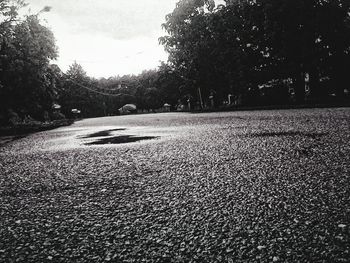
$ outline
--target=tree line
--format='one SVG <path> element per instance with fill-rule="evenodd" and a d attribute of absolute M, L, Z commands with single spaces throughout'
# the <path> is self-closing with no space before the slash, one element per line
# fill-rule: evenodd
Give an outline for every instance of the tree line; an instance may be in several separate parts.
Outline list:
<path fill-rule="evenodd" d="M 144 71 L 138 75 L 128 75 L 97 79 L 89 77 L 81 66 L 77 62 L 73 63 L 65 74 L 61 74 L 59 92 L 60 96 L 58 102 L 63 108 L 62 112 L 67 116 L 71 116 L 71 108 L 79 108 L 83 117 L 116 115 L 120 112 L 117 110 L 126 104 L 135 104 L 139 110 L 148 112 L 161 108 L 165 103 L 176 105 L 181 95 L 178 89 L 180 78 L 174 74 L 168 64 L 162 63 L 157 69 Z"/>
<path fill-rule="evenodd" d="M 169 54 L 168 61 L 161 64 L 158 69 L 145 71 L 140 74 L 97 79 L 89 77 L 79 63 L 73 63 L 67 72 L 62 72 L 58 66 L 52 63 L 58 56 L 58 52 L 53 33 L 40 22 L 40 13 L 50 11 L 50 7 L 44 7 L 39 13 L 20 17 L 17 12 L 26 5 L 22 0 L 0 0 L 0 124 L 7 124 L 11 121 L 22 120 L 28 117 L 42 121 L 68 117 L 72 117 L 72 109 L 80 109 L 82 117 L 115 115 L 124 104 L 133 103 L 140 109 L 148 111 L 159 108 L 165 103 L 200 109 L 211 107 L 227 107 L 231 105 L 259 105 L 332 102 L 349 99 L 349 83 L 347 75 L 350 64 L 350 2 L 346 0 L 226 0 L 224 4 L 218 5 L 212 0 L 180 0 L 172 13 L 168 14 L 162 26 L 167 34 L 158 40 Z M 61 105 L 59 112 L 54 105 Z"/>

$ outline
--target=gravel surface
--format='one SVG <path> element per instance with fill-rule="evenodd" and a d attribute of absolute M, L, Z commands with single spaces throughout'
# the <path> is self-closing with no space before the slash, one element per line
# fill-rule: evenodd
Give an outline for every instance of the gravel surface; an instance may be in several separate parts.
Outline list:
<path fill-rule="evenodd" d="M 174 113 L 112 117 L 82 120 L 70 126 L 34 134 L 5 144 L 0 149 L 0 262 L 295 262 L 350 262 L 350 108 L 192 114 Z M 120 136 L 155 138 L 137 142 L 117 144 L 118 140 L 110 140 L 109 144 L 90 145 L 94 141 Z"/>

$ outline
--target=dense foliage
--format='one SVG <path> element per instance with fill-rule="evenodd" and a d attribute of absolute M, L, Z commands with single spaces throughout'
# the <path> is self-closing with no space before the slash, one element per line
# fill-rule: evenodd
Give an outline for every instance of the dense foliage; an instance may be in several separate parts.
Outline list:
<path fill-rule="evenodd" d="M 18 17 L 18 9 L 24 5 L 22 1 L 1 0 L 0 4 L 0 12 L 1 14 L 0 27 L 0 108 L 1 116 L 15 114 L 23 118 L 27 116 L 42 120 L 49 117 L 48 114 L 57 95 L 56 91 L 55 66 L 51 65 L 50 61 L 58 56 L 53 33 L 41 24 L 37 15 L 30 15 L 21 20 Z"/>
<path fill-rule="evenodd" d="M 321 98 L 333 93 L 342 98 L 347 83 L 346 74 L 349 67 L 350 37 L 350 1 L 344 0 L 227 0 L 225 5 L 220 5 L 214 8 L 213 1 L 203 0 L 180 0 L 174 11 L 166 17 L 166 22 L 162 25 L 169 35 L 160 39 L 169 53 L 169 62 L 172 67 L 183 76 L 184 83 L 188 88 L 191 95 L 196 97 L 200 89 L 204 97 L 208 97 L 213 89 L 218 102 L 224 100 L 229 93 L 243 99 L 245 103 L 262 103 L 264 94 L 270 94 L 270 98 L 264 103 L 271 103 L 276 101 L 276 97 L 289 92 L 280 103 L 288 103 L 288 99 L 293 99 L 293 93 L 295 101 L 301 103 L 307 98 L 312 99 Z"/>
<path fill-rule="evenodd" d="M 147 70 L 138 75 L 128 75 L 115 77 L 96 79 L 88 77 L 82 67 L 78 63 L 73 63 L 65 74 L 61 74 L 60 82 L 62 86 L 59 91 L 60 95 L 58 101 L 62 108 L 62 112 L 67 116 L 72 116 L 71 109 L 80 109 L 82 117 L 115 115 L 119 113 L 118 109 L 127 104 L 136 104 L 139 110 L 144 111 L 151 111 L 161 108 L 166 102 L 172 105 L 176 105 L 180 96 L 178 89 L 180 79 L 172 71 L 167 64 L 163 64 L 156 70 Z"/>
<path fill-rule="evenodd" d="M 157 70 L 147 70 L 136 76 L 132 75 L 95 79 L 88 76 L 80 65 L 75 62 L 65 74 L 55 65 L 50 63 L 58 56 L 53 33 L 41 23 L 39 17 L 41 12 L 46 12 L 51 10 L 47 7 L 37 14 L 19 18 L 18 10 L 26 4 L 21 0 L 0 0 L 0 119 L 2 124 L 25 119 L 31 117 L 42 121 L 65 117 L 73 117 L 72 109 L 80 110 L 82 117 L 114 115 L 118 113 L 119 108 L 128 103 L 136 104 L 138 109 L 148 111 L 160 108 L 166 103 L 173 105 L 182 105 L 200 108 L 228 105 L 258 105 L 331 102 L 349 99 L 347 72 L 350 67 L 350 2 L 346 0 L 227 0 L 221 5 L 216 5 L 214 0 L 180 0 L 173 12 L 167 15 L 163 27 L 168 35 L 159 38 L 169 55 L 168 63 L 162 63 Z M 62 105 L 58 112 L 54 105 Z"/>

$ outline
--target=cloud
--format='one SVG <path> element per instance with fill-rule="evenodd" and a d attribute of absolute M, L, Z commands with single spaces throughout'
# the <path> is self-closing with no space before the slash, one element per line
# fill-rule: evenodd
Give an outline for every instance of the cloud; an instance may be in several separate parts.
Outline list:
<path fill-rule="evenodd" d="M 58 45 L 65 52 L 62 52 L 58 63 L 62 70 L 67 70 L 69 66 L 75 61 L 82 65 L 89 75 L 97 77 L 106 77 L 118 75 L 133 74 L 141 73 L 145 69 L 156 68 L 159 64 L 159 60 L 166 60 L 167 56 L 157 42 L 156 36 L 138 37 L 126 40 L 118 40 L 107 37 L 101 37 L 97 38 L 89 34 L 80 34 L 76 36 L 70 36 L 70 39 L 59 38 Z"/>
<path fill-rule="evenodd" d="M 146 69 L 156 68 L 160 62 L 168 59 L 163 47 L 158 44 L 158 38 L 165 34 L 161 29 L 161 25 L 165 20 L 165 15 L 173 11 L 177 0 L 27 0 L 32 13 L 37 13 L 46 6 L 52 7 L 51 11 L 40 15 L 43 21 L 54 33 L 59 51 L 59 57 L 56 62 L 64 72 L 75 61 L 81 64 L 88 74 L 95 77 L 105 77 L 128 74 L 137 74 Z"/>
<path fill-rule="evenodd" d="M 40 10 L 45 6 L 52 6 L 51 12 L 62 19 L 65 23 L 69 24 L 69 32 L 73 34 L 85 33 L 103 35 L 119 39 L 126 39 L 138 36 L 147 36 L 151 32 L 159 31 L 161 28 L 161 23 L 165 22 L 165 15 L 171 12 L 175 6 L 176 0 L 86 0 L 30 0 L 29 3 L 32 8 L 36 10 Z M 51 16 L 51 14 L 45 14 L 45 18 Z"/>

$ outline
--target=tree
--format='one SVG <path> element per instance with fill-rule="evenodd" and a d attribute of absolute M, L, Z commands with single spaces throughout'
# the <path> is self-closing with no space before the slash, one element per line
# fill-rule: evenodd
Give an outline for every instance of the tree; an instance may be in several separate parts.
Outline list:
<path fill-rule="evenodd" d="M 280 0 L 227 0 L 225 5 L 221 5 L 215 8 L 209 1 L 181 0 L 177 5 L 173 12 L 166 17 L 166 22 L 162 25 L 169 35 L 159 38 L 169 55 L 169 63 L 183 80 L 183 87 L 194 97 L 198 97 L 196 89 L 200 87 L 205 98 L 210 90 L 215 90 L 217 99 L 222 100 L 229 93 L 246 98 L 246 103 L 258 103 L 261 98 L 259 87 L 269 83 L 292 83 L 298 104 L 303 103 L 306 97 L 305 87 L 308 83 L 312 98 L 324 93 L 321 88 L 321 79 L 331 79 L 336 93 L 340 96 L 343 92 L 346 81 L 346 70 L 349 66 L 350 38 L 350 2 L 345 0 Z M 308 75 L 309 81 L 305 83 Z"/>
<path fill-rule="evenodd" d="M 5 27 L 5 31 L 2 31 L 1 54 L 1 69 L 0 82 L 2 86 L 1 91 L 3 100 L 2 103 L 2 113 L 8 109 L 13 109 L 21 115 L 30 115 L 38 119 L 43 119 L 44 112 L 51 110 L 52 103 L 54 98 L 53 96 L 55 87 L 52 82 L 48 81 L 51 77 L 50 61 L 57 57 L 57 50 L 53 33 L 47 28 L 40 24 L 39 15 L 32 15 L 26 16 L 24 20 L 17 19 L 16 13 L 19 6 L 14 6 L 2 15 L 6 17 L 1 25 Z M 20 0 L 15 2 L 22 3 Z"/>
<path fill-rule="evenodd" d="M 181 78 L 177 73 L 175 69 L 170 66 L 170 65 L 163 62 L 162 62 L 157 71 L 157 78 L 155 82 L 155 85 L 159 91 L 160 95 L 162 99 L 162 103 L 166 103 L 170 104 L 174 106 L 178 103 L 178 99 L 181 97 L 180 88 L 183 83 L 182 79 Z"/>
<path fill-rule="evenodd" d="M 294 81 L 294 85 L 298 101 L 302 103 L 305 98 L 305 76 L 307 73 L 310 77 L 310 82 L 311 94 L 317 97 L 319 86 L 319 81 L 322 74 L 327 76 L 331 75 L 331 68 L 336 69 L 335 72 L 340 72 L 344 64 L 340 62 L 346 59 L 346 49 L 350 46 L 349 36 L 349 1 L 333 1 L 301 0 L 292 1 L 288 0 L 277 1 L 271 0 L 258 0 L 254 6 L 260 10 L 260 13 L 264 15 L 263 29 L 266 46 L 271 64 L 278 68 L 282 78 L 287 78 L 291 77 Z M 274 69 L 267 69 L 271 71 Z"/>
<path fill-rule="evenodd" d="M 84 87 L 90 87 L 91 79 L 87 75 L 85 71 L 81 65 L 76 62 L 74 62 L 63 76 L 62 81 L 63 83 L 62 88 L 60 91 L 59 102 L 62 106 L 62 110 L 66 116 L 71 117 L 72 115 L 71 109 L 79 109 L 84 117 L 97 116 L 102 113 L 95 111 L 96 108 L 94 104 L 95 94 L 94 94 Z"/>
<path fill-rule="evenodd" d="M 7 34 L 11 33 L 11 30 L 14 24 L 14 23 L 19 21 L 18 17 L 18 13 L 19 9 L 25 6 L 25 5 L 24 1 L 20 0 L 0 0 L 0 32 L 1 40 L 3 41 Z"/>
<path fill-rule="evenodd" d="M 214 1 L 194 0 L 182 0 L 177 3 L 176 7 L 172 13 L 166 16 L 166 22 L 162 25 L 169 35 L 160 38 L 160 42 L 165 46 L 165 50 L 169 53 L 169 62 L 172 67 L 174 67 L 177 73 L 183 80 L 183 85 L 187 87 L 192 96 L 197 96 L 197 89 L 202 85 L 208 86 L 202 78 L 209 72 L 210 64 L 208 57 L 204 54 L 208 54 L 208 39 L 209 35 L 208 28 L 208 17 L 211 12 L 213 12 L 215 5 Z"/>

